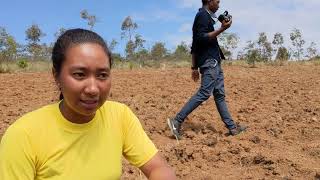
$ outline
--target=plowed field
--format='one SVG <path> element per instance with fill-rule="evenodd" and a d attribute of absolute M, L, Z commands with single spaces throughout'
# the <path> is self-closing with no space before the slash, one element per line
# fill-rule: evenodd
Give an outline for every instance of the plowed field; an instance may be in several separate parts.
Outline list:
<path fill-rule="evenodd" d="M 320 178 L 320 66 L 302 65 L 289 65 L 287 66 L 265 66 L 257 68 L 250 68 L 238 66 L 224 66 L 226 97 L 229 109 L 235 121 L 248 126 L 248 131 L 234 137 L 228 136 L 227 131 L 219 117 L 212 97 L 205 102 L 188 117 L 183 126 L 183 139 L 178 142 L 172 138 L 166 123 L 166 119 L 175 115 L 189 98 L 196 92 L 199 84 L 191 81 L 189 69 L 182 68 L 172 69 L 113 70 L 112 92 L 109 99 L 127 104 L 137 114 L 147 133 L 176 172 L 179 179 L 315 179 Z M 0 138 L 8 126 L 25 113 L 57 100 L 59 94 L 50 73 L 18 73 L 14 74 L 0 74 Z M 143 179 L 143 175 L 135 168 L 125 162 L 122 179 Z"/>

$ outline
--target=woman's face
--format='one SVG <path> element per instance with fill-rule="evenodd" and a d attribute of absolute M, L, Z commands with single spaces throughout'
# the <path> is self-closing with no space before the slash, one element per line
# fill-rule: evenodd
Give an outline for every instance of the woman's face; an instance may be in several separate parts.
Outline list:
<path fill-rule="evenodd" d="M 69 48 L 66 53 L 64 62 L 62 64 L 61 71 L 56 80 L 64 97 L 63 101 L 60 107 L 62 113 L 70 122 L 83 123 L 90 121 L 94 116 L 96 111 L 103 105 L 107 98 L 111 87 L 111 77 L 110 60 L 104 50 L 99 44 L 91 43 L 77 44 Z"/>

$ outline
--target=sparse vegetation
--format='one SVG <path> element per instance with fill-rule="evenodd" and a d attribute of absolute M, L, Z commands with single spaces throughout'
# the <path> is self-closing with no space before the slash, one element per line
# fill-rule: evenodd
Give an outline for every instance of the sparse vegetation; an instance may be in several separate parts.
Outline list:
<path fill-rule="evenodd" d="M 225 65 L 244 65 L 245 62 L 250 67 L 257 67 L 257 64 L 264 64 L 276 66 L 287 65 L 289 60 L 305 60 L 312 61 L 312 64 L 319 65 L 319 56 L 316 43 L 311 41 L 310 44 L 305 50 L 304 46 L 306 42 L 303 38 L 302 32 L 295 27 L 289 35 L 291 41 L 292 47 L 285 47 L 284 35 L 278 32 L 274 34 L 272 41 L 269 41 L 266 32 L 260 32 L 257 39 L 248 41 L 246 46 L 238 51 L 236 58 L 234 50 L 237 49 L 240 39 L 236 33 L 223 33 L 218 36 L 221 48 L 225 55 L 228 61 L 224 62 Z M 130 15 L 124 18 L 120 28 L 121 34 L 121 39 L 125 41 L 124 53 L 115 53 L 114 51 L 119 44 L 116 38 L 111 38 L 111 41 L 106 41 L 113 57 L 113 68 L 126 68 L 130 69 L 139 68 L 156 68 L 179 67 L 189 67 L 191 62 L 190 45 L 184 42 L 179 43 L 174 50 L 169 50 L 164 42 L 154 42 L 150 49 L 145 49 L 146 40 L 141 35 L 136 32 L 139 26 Z M 5 28 L 0 26 L 0 73 L 16 72 L 21 70 L 28 71 L 42 71 L 46 70 L 50 71 L 50 59 L 53 43 L 41 43 L 41 38 L 47 35 L 40 28 L 39 24 L 32 24 L 26 31 L 26 40 L 29 42 L 25 45 L 17 43 L 15 38 L 8 33 Z M 97 21 L 96 15 L 89 14 L 87 10 L 80 11 L 80 17 L 88 22 L 89 29 L 93 29 Z M 68 29 L 61 28 L 56 31 L 54 35 L 56 39 Z"/>

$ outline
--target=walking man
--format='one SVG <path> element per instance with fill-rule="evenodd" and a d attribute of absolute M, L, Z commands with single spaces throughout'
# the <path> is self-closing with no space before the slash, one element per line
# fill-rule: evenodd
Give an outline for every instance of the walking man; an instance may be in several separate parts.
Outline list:
<path fill-rule="evenodd" d="M 181 139 L 181 126 L 187 116 L 202 103 L 208 99 L 212 94 L 214 97 L 215 103 L 222 120 L 229 131 L 229 135 L 237 135 L 246 129 L 246 127 L 235 124 L 229 112 L 225 101 L 224 80 L 223 72 L 221 66 L 222 59 L 225 59 L 223 54 L 219 46 L 217 38 L 218 35 L 230 27 L 232 23 L 232 19 L 227 20 L 223 20 L 220 28 L 215 31 L 214 26 L 215 22 L 214 18 L 216 18 L 215 13 L 219 8 L 220 0 L 202 0 L 203 7 L 199 9 L 199 10 L 195 17 L 193 27 L 193 40 L 191 49 L 192 57 L 192 79 L 196 82 L 199 78 L 199 71 L 201 75 L 201 85 L 196 94 L 192 96 L 177 115 L 173 118 L 168 119 L 168 124 L 172 133 L 177 139 Z"/>

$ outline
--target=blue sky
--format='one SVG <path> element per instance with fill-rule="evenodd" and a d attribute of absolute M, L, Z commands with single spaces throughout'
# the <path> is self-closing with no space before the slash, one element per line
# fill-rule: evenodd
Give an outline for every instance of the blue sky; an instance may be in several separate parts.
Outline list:
<path fill-rule="evenodd" d="M 54 41 L 54 33 L 60 28 L 88 28 L 86 22 L 80 18 L 80 11 L 84 9 L 98 18 L 94 30 L 109 41 L 114 38 L 120 43 L 116 48 L 116 52 L 123 53 L 124 45 L 124 41 L 120 37 L 121 29 L 121 24 L 126 16 L 131 16 L 138 25 L 137 33 L 141 34 L 143 38 L 147 40 L 146 48 L 150 48 L 156 42 L 164 42 L 169 49 L 174 49 L 174 47 L 182 41 L 189 43 L 191 42 L 191 28 L 195 14 L 201 5 L 201 0 L 125 0 L 121 1 L 109 0 L 64 0 L 66 1 L 58 0 L 54 1 L 44 0 L 1 0 L 0 22 L 0 26 L 5 27 L 9 34 L 13 35 L 19 43 L 25 44 L 25 30 L 34 23 L 39 25 L 42 30 L 47 35 L 41 39 L 41 42 L 49 43 Z M 313 41 L 320 47 L 320 20 L 320 0 L 221 0 L 220 9 L 217 14 L 227 9 L 233 16 L 233 26 L 227 31 L 238 34 L 240 38 L 240 47 L 244 46 L 248 40 L 256 40 L 259 32 L 266 32 L 271 42 L 274 33 L 279 32 L 283 33 L 287 42 L 287 46 L 289 46 L 289 34 L 295 27 L 301 30 L 306 43 L 305 48 Z"/>

